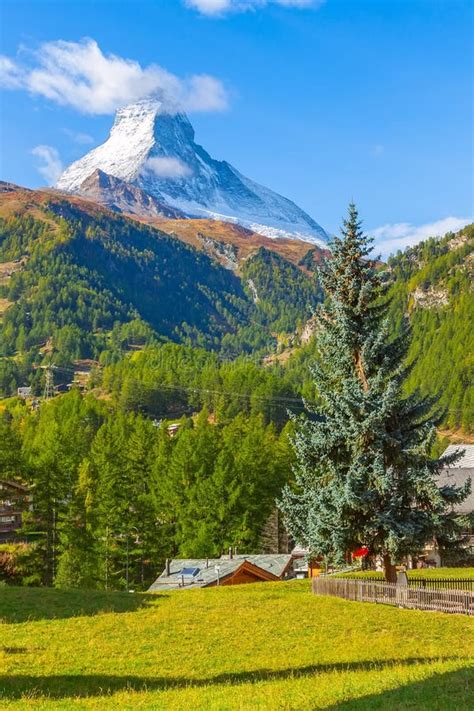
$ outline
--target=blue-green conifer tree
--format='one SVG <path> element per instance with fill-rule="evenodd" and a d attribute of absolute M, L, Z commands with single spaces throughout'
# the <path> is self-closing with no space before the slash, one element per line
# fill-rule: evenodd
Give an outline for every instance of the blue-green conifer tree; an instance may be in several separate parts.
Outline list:
<path fill-rule="evenodd" d="M 432 415 L 436 402 L 417 393 L 406 395 L 403 385 L 410 369 L 405 360 L 410 340 L 408 323 L 396 338 L 390 336 L 387 315 L 388 309 L 385 274 L 370 257 L 373 240 L 363 234 L 355 205 L 351 204 L 340 237 L 332 242 L 332 256 L 319 273 L 327 300 L 318 309 L 316 334 L 318 354 L 312 373 L 320 402 L 310 416 L 298 418 L 293 439 L 297 462 L 294 468 L 294 483 L 285 488 L 279 505 L 284 513 L 290 534 L 298 543 L 307 547 L 311 556 L 323 556 L 330 561 L 340 561 L 349 553 L 362 546 L 368 547 L 370 554 L 383 556 L 386 580 L 396 580 L 395 564 L 404 556 L 420 551 L 426 543 L 436 537 L 445 546 L 459 538 L 462 521 L 452 510 L 452 505 L 463 500 L 468 491 L 453 486 L 441 488 L 437 485 L 437 473 L 454 459 L 435 459 L 430 456 L 440 413 Z"/>

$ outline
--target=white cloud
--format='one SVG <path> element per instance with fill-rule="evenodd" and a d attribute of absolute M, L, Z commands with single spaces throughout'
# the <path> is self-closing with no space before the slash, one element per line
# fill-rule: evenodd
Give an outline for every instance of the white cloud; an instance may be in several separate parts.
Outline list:
<path fill-rule="evenodd" d="M 210 16 L 224 14 L 232 9 L 232 0 L 186 0 L 186 5 L 197 10 L 202 14 Z"/>
<path fill-rule="evenodd" d="M 208 16 L 220 16 L 232 12 L 242 12 L 250 10 L 255 10 L 266 6 L 272 4 L 290 8 L 316 8 L 321 6 L 326 0 L 183 0 L 188 7 L 195 9 L 202 14 Z"/>
<path fill-rule="evenodd" d="M 17 64 L 7 57 L 0 58 L 0 84 L 9 89 L 21 88 L 33 94 L 44 97 L 61 105 L 70 106 L 83 113 L 92 114 L 111 114 L 119 107 L 153 94 L 162 100 L 165 111 L 217 111 L 227 108 L 227 93 L 221 82 L 214 77 L 207 75 L 194 75 L 183 79 L 154 64 L 143 67 L 136 61 L 104 53 L 93 39 L 86 38 L 79 42 L 71 42 L 60 40 L 43 44 L 38 51 L 28 54 L 29 64 Z"/>
<path fill-rule="evenodd" d="M 421 225 L 417 227 L 409 223 L 402 223 L 386 224 L 368 232 L 374 237 L 375 243 L 375 251 L 381 252 L 385 257 L 407 247 L 413 246 L 430 237 L 442 236 L 448 232 L 456 232 L 466 225 L 472 222 L 472 218 L 461 218 L 450 216 L 434 222 Z"/>
<path fill-rule="evenodd" d="M 40 159 L 41 163 L 37 168 L 39 172 L 45 179 L 49 185 L 53 184 L 56 182 L 63 171 L 63 166 L 58 151 L 53 147 L 46 145 L 39 145 L 31 150 L 32 154 Z"/>
<path fill-rule="evenodd" d="M 219 80 L 212 76 L 203 74 L 194 76 L 189 79 L 186 86 L 181 88 L 182 100 L 177 102 L 182 104 L 185 110 L 193 112 L 218 111 L 224 110 L 228 104 L 227 93 L 224 86 Z"/>
<path fill-rule="evenodd" d="M 11 90 L 22 86 L 21 72 L 15 63 L 9 58 L 3 55 L 0 55 L 0 85 Z"/>
<path fill-rule="evenodd" d="M 150 172 L 159 177 L 174 179 L 186 177 L 192 174 L 191 168 L 179 159 L 174 157 L 154 157 L 149 158 L 145 166 L 145 171 Z"/>

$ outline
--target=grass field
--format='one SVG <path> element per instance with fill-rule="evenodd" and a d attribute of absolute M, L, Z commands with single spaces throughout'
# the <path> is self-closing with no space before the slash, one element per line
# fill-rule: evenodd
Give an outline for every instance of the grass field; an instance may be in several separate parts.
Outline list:
<path fill-rule="evenodd" d="M 455 578 L 466 579 L 474 579 L 474 568 L 446 568 L 416 569 L 407 571 L 408 577 L 413 578 L 438 579 L 451 579 Z M 369 570 L 347 573 L 341 573 L 336 575 L 336 577 L 358 577 L 362 578 L 369 577 L 371 578 L 376 577 L 384 578 L 383 573 Z"/>
<path fill-rule="evenodd" d="M 0 709 L 77 709 L 330 709 L 334 711 L 419 710 L 473 711 L 474 705 L 474 618 L 421 612 L 312 596 L 307 580 L 288 583 L 270 583 L 157 594 L 95 593 L 0 587 Z"/>

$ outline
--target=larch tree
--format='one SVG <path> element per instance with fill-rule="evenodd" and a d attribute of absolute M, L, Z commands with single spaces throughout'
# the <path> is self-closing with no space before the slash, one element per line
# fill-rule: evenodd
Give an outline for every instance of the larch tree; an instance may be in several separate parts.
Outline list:
<path fill-rule="evenodd" d="M 373 241 L 363 233 L 355 205 L 351 204 L 340 237 L 332 242 L 332 256 L 319 273 L 327 300 L 317 310 L 317 356 L 311 370 L 318 396 L 318 406 L 309 410 L 313 413 L 296 419 L 293 440 L 296 457 L 293 482 L 284 489 L 279 505 L 284 514 L 289 532 L 296 541 L 307 548 L 311 556 L 321 556 L 331 561 L 341 561 L 352 551 L 365 545 L 371 554 L 383 557 L 386 581 L 396 581 L 396 563 L 404 556 L 418 552 L 433 538 L 446 545 L 458 539 L 463 521 L 452 510 L 453 505 L 463 500 L 469 491 L 451 486 L 437 487 L 437 473 L 458 457 L 435 459 L 430 455 L 440 414 L 432 414 L 436 404 L 434 399 L 404 392 L 404 382 L 410 370 L 405 358 L 410 341 L 409 326 L 406 322 L 396 338 L 389 336 L 387 287 L 383 272 L 370 257 Z"/>
<path fill-rule="evenodd" d="M 97 510 L 95 503 L 96 488 L 97 482 L 89 460 L 85 458 L 78 467 L 77 481 L 72 489 L 67 509 L 62 513 L 58 526 L 59 538 L 61 553 L 54 582 L 56 587 L 69 588 L 75 588 L 96 589 L 101 587 L 105 572 L 105 563 L 101 551 L 100 539 L 96 535 L 98 521 Z"/>

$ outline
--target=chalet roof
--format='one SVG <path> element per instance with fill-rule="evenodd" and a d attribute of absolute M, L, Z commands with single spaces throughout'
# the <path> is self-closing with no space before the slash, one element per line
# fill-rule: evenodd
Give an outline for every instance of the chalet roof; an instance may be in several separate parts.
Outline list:
<path fill-rule="evenodd" d="M 291 552 L 293 557 L 296 558 L 303 558 L 307 556 L 309 552 L 309 549 L 301 546 L 302 545 L 296 544 Z"/>
<path fill-rule="evenodd" d="M 470 479 L 471 481 L 471 492 L 465 500 L 460 504 L 453 508 L 458 512 L 464 514 L 470 514 L 474 512 L 474 468 L 450 468 L 443 471 L 439 474 L 438 484 L 441 486 L 445 485 L 461 487 Z"/>
<path fill-rule="evenodd" d="M 278 578 L 282 577 L 291 563 L 292 558 L 291 554 L 262 554 L 260 555 L 234 555 L 232 559 L 227 556 L 210 559 L 173 559 L 170 563 L 170 575 L 164 570 L 154 583 L 150 586 L 149 591 L 178 589 L 183 587 L 183 579 L 185 588 L 200 588 L 216 584 L 218 576 L 222 580 L 232 574 L 246 561 L 266 573 L 270 573 Z M 215 569 L 219 566 L 219 572 Z"/>
<path fill-rule="evenodd" d="M 464 453 L 460 459 L 449 467 L 449 469 L 474 469 L 474 444 L 452 444 L 447 447 L 442 456 L 448 456 L 460 451 L 464 450 Z"/>
<path fill-rule="evenodd" d="M 447 447 L 442 456 L 448 456 L 454 454 L 460 450 L 464 450 L 462 457 L 457 461 L 442 471 L 439 476 L 438 483 L 441 486 L 446 485 L 459 487 L 465 485 L 468 480 L 471 479 L 471 492 L 464 502 L 454 507 L 457 512 L 464 514 L 470 514 L 474 512 L 474 444 L 452 444 Z"/>

